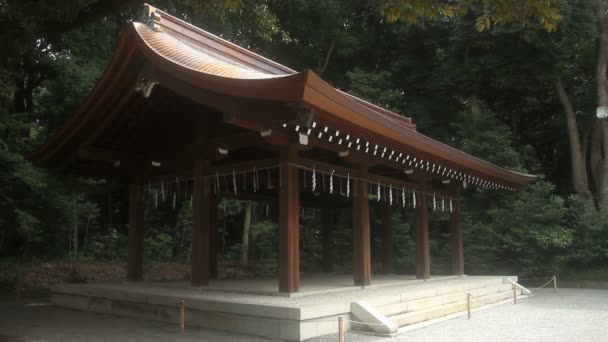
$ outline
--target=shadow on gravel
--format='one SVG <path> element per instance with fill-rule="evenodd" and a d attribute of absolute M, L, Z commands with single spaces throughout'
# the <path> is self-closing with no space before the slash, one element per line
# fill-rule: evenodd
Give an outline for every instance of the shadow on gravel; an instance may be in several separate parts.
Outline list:
<path fill-rule="evenodd" d="M 18 337 L 9 336 L 5 335 L 0 335 L 0 342 L 26 342 L 26 340 Z"/>

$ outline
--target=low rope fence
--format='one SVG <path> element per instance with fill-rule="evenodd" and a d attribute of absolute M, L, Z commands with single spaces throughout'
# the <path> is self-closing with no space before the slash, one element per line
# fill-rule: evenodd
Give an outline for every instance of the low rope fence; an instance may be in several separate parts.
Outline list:
<path fill-rule="evenodd" d="M 346 319 L 340 315 L 338 318 L 305 320 L 304 323 L 337 323 L 338 337 L 338 342 L 345 342 L 346 331 L 345 327 L 345 323 L 364 325 L 369 327 L 374 326 L 380 326 L 384 328 L 389 328 L 384 324 L 358 321 Z M 184 336 L 185 330 L 186 308 L 193 309 L 197 307 L 187 306 L 185 300 L 180 300 L 177 304 L 179 307 L 179 334 Z M 469 292 L 470 293 L 466 293 L 467 311 L 467 318 L 471 320 L 472 314 L 473 302 L 477 303 L 481 306 L 487 304 Z M 213 319 L 223 319 L 225 320 L 240 319 L 259 320 L 261 318 L 244 315 L 236 315 L 222 312 L 221 315 L 216 315 Z M 526 280 L 549 280 L 541 286 L 533 289 L 538 289 L 543 288 L 552 283 L 555 293 L 557 293 L 557 285 L 556 276 L 542 278 L 533 278 L 519 279 L 519 281 Z M 87 293 L 87 299 L 86 310 L 90 312 L 93 302 L 93 296 L 90 290 Z M 512 285 L 513 295 L 513 304 L 517 304 L 518 300 L 518 287 L 514 284 Z"/>
<path fill-rule="evenodd" d="M 530 278 L 520 278 L 518 279 L 518 283 L 520 282 L 531 281 L 548 280 L 543 285 L 536 287 L 530 288 L 533 289 L 538 289 L 545 288 L 548 284 L 553 284 L 554 293 L 557 293 L 557 280 L 555 275 L 551 277 Z"/>

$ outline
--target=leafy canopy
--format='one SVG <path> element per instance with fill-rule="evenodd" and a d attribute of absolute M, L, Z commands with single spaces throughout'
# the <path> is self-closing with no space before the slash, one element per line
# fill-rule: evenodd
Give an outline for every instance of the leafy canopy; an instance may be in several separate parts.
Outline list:
<path fill-rule="evenodd" d="M 556 30 L 558 22 L 561 18 L 557 0 L 469 0 L 457 1 L 435 0 L 381 0 L 381 12 L 391 21 L 404 20 L 415 24 L 420 18 L 434 20 L 453 17 L 457 15 L 465 15 L 471 12 L 475 13 L 476 17 L 475 27 L 480 31 L 489 30 L 494 25 L 500 25 L 516 23 L 528 28 L 538 22 L 549 32 Z"/>

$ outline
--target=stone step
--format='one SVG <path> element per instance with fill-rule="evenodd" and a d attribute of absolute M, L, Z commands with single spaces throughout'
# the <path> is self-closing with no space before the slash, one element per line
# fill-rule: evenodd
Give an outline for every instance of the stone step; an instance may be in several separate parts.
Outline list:
<path fill-rule="evenodd" d="M 367 301 L 369 304 L 377 308 L 386 305 L 391 304 L 435 296 L 444 294 L 453 293 L 494 285 L 503 285 L 503 278 L 473 279 L 465 277 L 460 279 L 452 280 L 445 282 L 441 280 L 437 281 L 430 281 L 403 287 L 402 293 L 394 293 L 389 295 L 376 297 Z"/>
<path fill-rule="evenodd" d="M 433 319 L 467 310 L 467 299 L 458 301 L 418 310 L 399 314 L 388 317 L 391 320 L 398 326 L 401 327 Z M 512 297 L 512 291 L 504 291 L 496 293 L 488 294 L 474 298 L 471 304 L 472 308 L 495 303 Z"/>
<path fill-rule="evenodd" d="M 483 287 L 475 288 L 470 288 L 470 286 L 460 286 L 459 291 L 453 292 L 446 291 L 444 294 L 437 294 L 433 296 L 426 296 L 412 300 L 400 301 L 395 303 L 382 305 L 377 307 L 377 310 L 385 316 L 393 316 L 399 314 L 423 309 L 459 301 L 466 299 L 467 293 L 471 293 L 472 295 L 477 297 L 499 292 L 511 290 L 511 284 L 504 284 L 485 286 L 487 284 L 479 284 Z"/>

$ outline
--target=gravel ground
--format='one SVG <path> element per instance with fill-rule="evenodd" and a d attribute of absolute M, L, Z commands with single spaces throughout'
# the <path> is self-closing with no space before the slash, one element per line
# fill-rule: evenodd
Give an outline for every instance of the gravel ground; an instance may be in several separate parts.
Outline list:
<path fill-rule="evenodd" d="M 560 289 L 556 296 L 552 290 L 536 290 L 533 296 L 520 301 L 518 305 L 506 304 L 473 313 L 472 319 L 467 320 L 465 316 L 401 334 L 390 339 L 348 333 L 346 340 L 364 342 L 407 341 L 564 341 L 608 341 L 608 290 Z M 46 306 L 17 305 L 3 300 L 0 304 L 0 341 L 142 341 L 150 342 L 171 340 L 186 341 L 269 341 L 264 339 L 209 330 L 188 328 L 185 336 L 178 336 L 176 325 L 159 322 L 121 318 L 107 315 L 88 313 Z M 336 341 L 336 335 L 315 339 L 314 342 Z"/>

